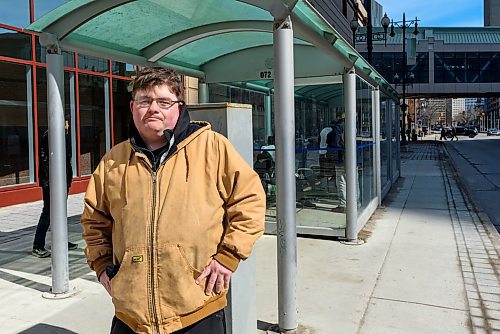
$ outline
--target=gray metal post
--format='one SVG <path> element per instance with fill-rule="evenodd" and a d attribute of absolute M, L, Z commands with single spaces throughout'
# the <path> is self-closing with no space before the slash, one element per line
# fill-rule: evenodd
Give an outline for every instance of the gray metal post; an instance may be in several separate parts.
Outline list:
<path fill-rule="evenodd" d="M 52 35 L 42 34 L 40 38 L 40 43 L 47 48 L 46 62 L 47 66 L 47 93 L 49 144 L 49 170 L 50 200 L 50 212 L 52 247 L 52 294 L 66 294 L 69 290 L 68 242 L 67 219 L 66 159 L 65 139 L 64 98 L 64 68 L 63 57 L 56 38 Z"/>
<path fill-rule="evenodd" d="M 374 133 L 375 139 L 375 167 L 376 189 L 376 194 L 378 198 L 378 204 L 380 205 L 382 200 L 381 179 L 381 149 L 380 136 L 381 132 L 380 123 L 380 90 L 378 86 L 372 91 L 373 111 L 373 116 L 375 120 L 374 125 L 375 129 Z"/>
<path fill-rule="evenodd" d="M 272 110 L 271 105 L 271 94 L 270 96 L 269 94 L 265 96 L 264 104 L 265 114 L 265 125 L 266 141 L 271 135 L 272 137 L 272 121 L 271 114 Z"/>
<path fill-rule="evenodd" d="M 358 176 L 356 158 L 356 75 L 354 69 L 350 69 L 344 76 L 345 108 L 345 161 L 346 183 L 346 237 L 349 241 L 353 241 L 357 240 L 357 183 Z"/>
<path fill-rule="evenodd" d="M 275 20 L 273 33 L 274 43 L 275 77 L 274 81 L 275 89 L 276 175 L 277 197 L 277 230 L 278 292 L 278 315 L 280 331 L 284 332 L 296 329 L 298 325 L 298 320 L 296 296 L 297 256 L 296 223 L 295 148 L 294 89 L 293 31 L 290 18 L 286 16 L 285 20 Z"/>
<path fill-rule="evenodd" d="M 209 95 L 208 88 L 208 84 L 203 82 L 204 81 L 199 80 L 198 83 L 198 102 L 201 103 L 208 103 L 209 101 Z"/>
<path fill-rule="evenodd" d="M 213 126 L 213 130 L 222 134 L 228 138 L 239 153 L 250 166 L 253 162 L 252 108 L 251 105 L 244 105 L 240 104 L 236 106 L 228 103 L 211 103 L 207 104 L 189 106 L 190 115 L 193 120 L 202 120 L 210 122 Z M 232 277 L 229 290 L 227 295 L 228 299 L 228 304 L 226 308 L 226 328 L 228 334 L 252 334 L 256 332 L 257 314 L 256 289 L 256 265 L 255 256 L 252 254 L 247 260 L 240 263 L 237 270 Z"/>

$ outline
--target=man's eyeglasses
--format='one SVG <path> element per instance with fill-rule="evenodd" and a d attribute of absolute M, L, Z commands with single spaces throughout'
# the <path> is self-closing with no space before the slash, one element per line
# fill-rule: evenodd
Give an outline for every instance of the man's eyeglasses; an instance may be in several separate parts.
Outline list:
<path fill-rule="evenodd" d="M 163 109 L 167 109 L 171 108 L 174 104 L 178 103 L 182 105 L 184 102 L 181 100 L 175 100 L 175 101 L 168 98 L 158 98 L 140 97 L 142 98 L 134 99 L 134 100 L 137 104 L 139 108 L 149 108 L 153 102 L 155 100 L 159 108 Z"/>

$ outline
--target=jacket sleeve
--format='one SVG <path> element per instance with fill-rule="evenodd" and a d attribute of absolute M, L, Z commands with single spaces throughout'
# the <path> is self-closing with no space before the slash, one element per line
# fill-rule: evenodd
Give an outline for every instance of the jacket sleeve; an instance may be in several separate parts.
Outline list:
<path fill-rule="evenodd" d="M 266 197 L 259 177 L 253 169 L 249 166 L 225 137 L 219 136 L 218 147 L 219 156 L 218 183 L 219 192 L 226 205 L 226 224 L 225 233 L 219 246 L 218 251 L 214 258 L 227 268 L 234 272 L 240 261 L 249 257 L 254 244 L 264 231 L 264 224 L 266 205 Z"/>
<path fill-rule="evenodd" d="M 84 210 L 81 218 L 81 222 L 83 229 L 83 237 L 87 245 L 85 252 L 89 266 L 95 271 L 98 278 L 107 266 L 113 264 L 112 255 L 112 226 L 113 222 L 110 214 L 109 205 L 106 195 L 105 188 L 106 166 L 106 160 L 104 156 L 92 176 L 88 185 L 84 200 Z"/>

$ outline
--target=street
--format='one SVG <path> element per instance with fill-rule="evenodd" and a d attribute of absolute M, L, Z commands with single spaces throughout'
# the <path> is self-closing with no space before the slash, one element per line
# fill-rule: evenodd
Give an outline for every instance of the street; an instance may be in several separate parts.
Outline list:
<path fill-rule="evenodd" d="M 459 141 L 449 142 L 448 149 L 449 156 L 454 160 L 457 171 L 468 190 L 472 198 L 486 213 L 499 232 L 500 230 L 500 207 L 499 203 L 500 193 L 500 136 L 487 136 L 483 132 L 475 138 L 460 137 Z"/>

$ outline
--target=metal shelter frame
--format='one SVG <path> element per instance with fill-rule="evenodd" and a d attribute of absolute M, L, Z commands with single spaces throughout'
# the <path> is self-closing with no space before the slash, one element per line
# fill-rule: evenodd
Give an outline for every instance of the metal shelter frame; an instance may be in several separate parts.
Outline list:
<path fill-rule="evenodd" d="M 62 77 L 63 65 L 61 49 L 68 49 L 86 54 L 144 66 L 163 66 L 176 69 L 179 73 L 201 79 L 200 95 L 203 102 L 207 99 L 207 83 L 262 80 L 262 72 L 271 73 L 266 79 L 273 79 L 274 86 L 276 121 L 276 158 L 279 328 L 284 332 L 293 330 L 298 327 L 296 296 L 297 249 L 296 240 L 294 133 L 294 83 L 318 83 L 323 84 L 344 82 L 346 122 L 347 220 L 347 240 L 357 239 L 356 110 L 356 75 L 376 87 L 375 94 L 381 91 L 393 99 L 398 99 L 397 93 L 306 0 L 194 0 L 186 2 L 166 0 L 73 0 L 62 5 L 30 25 L 26 29 L 41 33 L 40 43 L 48 50 L 47 65 L 49 92 L 48 100 L 51 161 L 49 174 L 61 176 L 58 180 L 51 178 L 51 195 L 61 200 L 51 200 L 51 219 L 53 226 L 53 294 L 63 294 L 68 292 L 68 273 L 64 168 L 64 139 L 62 94 L 50 93 L 62 91 L 63 83 Z M 247 333 L 240 327 L 236 333 Z"/>

